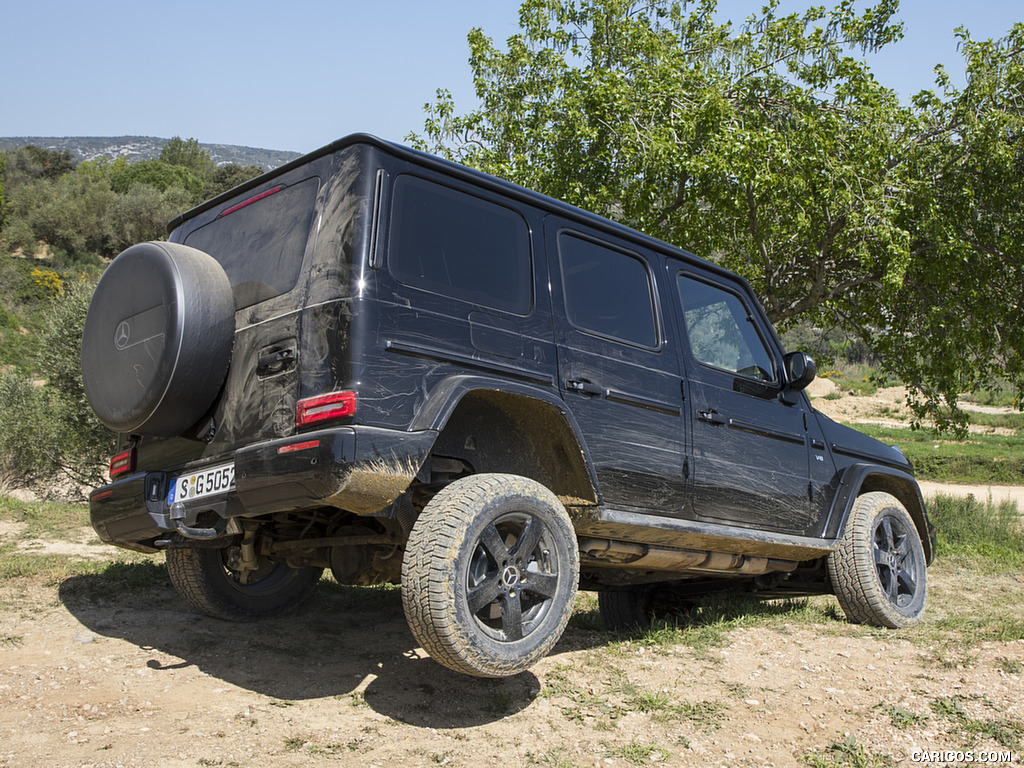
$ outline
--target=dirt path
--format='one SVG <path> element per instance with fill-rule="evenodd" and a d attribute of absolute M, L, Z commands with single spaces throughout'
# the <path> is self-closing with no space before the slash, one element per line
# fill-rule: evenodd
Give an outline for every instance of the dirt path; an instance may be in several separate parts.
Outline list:
<path fill-rule="evenodd" d="M 990 499 L 997 504 L 1006 501 L 1015 502 L 1019 509 L 1024 513 L 1024 487 L 1020 486 L 990 485 L 967 485 L 919 481 L 923 495 L 927 498 L 939 495 L 944 495 L 958 497 L 965 497 L 972 495 L 981 502 L 986 502 Z"/>
<path fill-rule="evenodd" d="M 293 617 L 252 626 L 215 621 L 190 611 L 150 564 L 124 566 L 120 584 L 109 575 L 75 576 L 56 585 L 0 589 L 0 766 L 59 768 L 266 766 L 532 766 L 624 768 L 654 764 L 674 766 L 813 766 L 808 755 L 831 761 L 829 745 L 851 743 L 868 755 L 906 762 L 915 749 L 1005 749 L 987 731 L 979 736 L 963 723 L 1024 722 L 1024 642 L 982 642 L 953 656 L 909 634 L 868 631 L 831 617 L 829 597 L 808 622 L 806 606 L 774 608 L 782 614 L 768 625 L 741 627 L 705 646 L 629 640 L 597 630 L 592 598 L 582 597 L 580 611 L 554 653 L 526 674 L 498 682 L 461 677 L 438 666 L 416 647 L 404 623 L 397 591 L 324 588 Z M 937 622 L 952 591 L 961 596 L 965 586 L 938 573 L 931 587 Z M 1008 582 L 1004 587 L 1019 594 L 1024 585 Z M 936 714 L 951 707 L 955 717 Z"/>

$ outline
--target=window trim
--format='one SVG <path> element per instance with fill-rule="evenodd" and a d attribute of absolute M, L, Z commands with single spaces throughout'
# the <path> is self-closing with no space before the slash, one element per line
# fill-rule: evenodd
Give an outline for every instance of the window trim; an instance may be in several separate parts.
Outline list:
<path fill-rule="evenodd" d="M 533 314 L 536 306 L 536 257 L 533 239 L 533 232 L 529 221 L 521 210 L 491 197 L 480 194 L 480 189 L 447 183 L 420 173 L 402 170 L 387 182 L 389 200 L 386 206 L 387 212 L 386 220 L 383 224 L 386 235 L 386 244 L 382 249 L 378 243 L 378 249 L 384 252 L 379 265 L 385 267 L 389 276 L 403 286 L 436 296 L 470 305 L 489 312 L 498 312 L 521 317 L 527 317 Z M 406 280 L 393 269 L 393 255 L 394 245 L 393 230 L 399 218 L 395 212 L 402 183 L 407 178 L 422 182 L 466 196 L 511 213 L 522 223 L 526 239 L 526 256 L 528 261 L 526 277 L 527 299 L 525 307 L 512 309 L 478 301 L 438 290 L 433 287 Z"/>
<path fill-rule="evenodd" d="M 569 325 L 575 330 L 586 335 L 636 349 L 653 352 L 661 352 L 665 346 L 665 338 L 658 284 L 650 262 L 639 253 L 604 239 L 571 227 L 560 227 L 555 234 L 555 243 L 562 294 L 562 301 L 565 317 Z M 570 316 L 568 308 L 566 277 L 562 256 L 561 242 L 564 234 L 619 253 L 640 263 L 646 273 L 653 314 L 655 344 L 647 345 L 577 325 Z"/>
<path fill-rule="evenodd" d="M 748 297 L 731 285 L 727 285 L 686 269 L 677 269 L 675 275 L 675 286 L 676 300 L 680 310 L 682 326 L 680 330 L 683 335 L 686 356 L 701 367 L 714 372 L 762 386 L 778 388 L 782 386 L 781 372 L 776 352 L 763 332 L 757 313 L 751 310 L 751 302 Z M 746 312 L 753 331 L 772 364 L 772 372 L 773 378 L 768 380 L 755 378 L 740 372 L 719 367 L 701 360 L 694 352 L 690 336 L 689 326 L 686 320 L 686 309 L 679 290 L 679 278 L 685 278 L 711 287 L 736 298 Z"/>

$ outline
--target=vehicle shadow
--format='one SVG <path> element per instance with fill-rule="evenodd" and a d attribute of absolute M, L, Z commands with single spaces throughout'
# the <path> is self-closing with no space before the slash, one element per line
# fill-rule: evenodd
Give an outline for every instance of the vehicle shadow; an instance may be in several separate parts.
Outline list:
<path fill-rule="evenodd" d="M 420 651 L 404 620 L 399 589 L 393 587 L 373 588 L 342 587 L 325 579 L 308 602 L 286 617 L 253 623 L 228 622 L 198 614 L 174 592 L 160 563 L 113 563 L 100 573 L 73 576 L 60 583 L 59 598 L 68 611 L 96 636 L 123 640 L 153 655 L 145 664 L 155 671 L 195 668 L 202 673 L 281 702 L 335 697 L 369 707 L 380 714 L 415 726 L 453 728 L 475 726 L 499 720 L 527 707 L 541 690 L 541 683 L 531 671 L 501 681 L 468 677 L 442 667 Z M 601 643 L 598 633 L 570 631 L 554 653 Z"/>

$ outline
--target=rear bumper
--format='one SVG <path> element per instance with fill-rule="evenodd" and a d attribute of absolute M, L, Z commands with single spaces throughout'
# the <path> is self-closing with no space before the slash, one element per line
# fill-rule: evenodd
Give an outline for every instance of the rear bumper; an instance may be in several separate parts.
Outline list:
<path fill-rule="evenodd" d="M 234 453 L 235 489 L 229 493 L 185 502 L 184 521 L 192 526 L 201 513 L 213 512 L 220 518 L 257 515 L 331 505 L 357 514 L 372 514 L 390 505 L 409 485 L 427 457 L 437 434 L 435 430 L 412 432 L 353 426 L 318 431 L 246 446 Z M 90 496 L 90 518 L 93 526 L 102 541 L 146 553 L 158 550 L 154 542 L 175 528 L 167 498 L 169 484 L 176 475 L 199 468 L 191 466 L 170 471 L 141 472 L 96 489 Z M 223 464 L 226 457 L 219 457 L 210 464 Z"/>

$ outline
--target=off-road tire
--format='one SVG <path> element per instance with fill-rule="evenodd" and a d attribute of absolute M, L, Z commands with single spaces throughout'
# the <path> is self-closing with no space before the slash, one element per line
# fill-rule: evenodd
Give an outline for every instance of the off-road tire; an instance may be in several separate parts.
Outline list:
<path fill-rule="evenodd" d="M 891 628 L 908 627 L 918 623 L 925 607 L 927 591 L 925 554 L 917 527 L 903 504 L 891 494 L 872 491 L 857 498 L 839 546 L 828 558 L 828 571 L 834 592 L 845 614 L 851 622 Z"/>
<path fill-rule="evenodd" d="M 562 504 L 547 488 L 532 480 L 513 475 L 481 474 L 458 479 L 443 489 L 424 507 L 411 532 L 403 561 L 402 594 L 405 615 L 415 638 L 436 661 L 457 672 L 482 677 L 507 677 L 524 671 L 548 653 L 562 635 L 574 605 L 579 575 L 578 549 L 572 524 Z"/>
<path fill-rule="evenodd" d="M 222 267 L 210 255 L 185 245 L 163 242 L 146 242 L 127 248 L 108 266 L 96 287 L 84 324 L 81 353 L 83 382 L 88 401 L 100 420 L 115 432 L 168 437 L 180 435 L 194 425 L 213 403 L 226 377 L 234 338 L 234 301 L 229 280 Z"/>
<path fill-rule="evenodd" d="M 294 609 L 311 595 L 324 569 L 314 567 L 292 568 L 284 564 L 263 560 L 250 583 L 242 584 L 235 573 L 226 566 L 226 550 L 209 548 L 172 548 L 167 550 L 166 563 L 171 583 L 182 598 L 197 610 L 215 618 L 234 621 L 253 621 L 277 617 Z"/>

